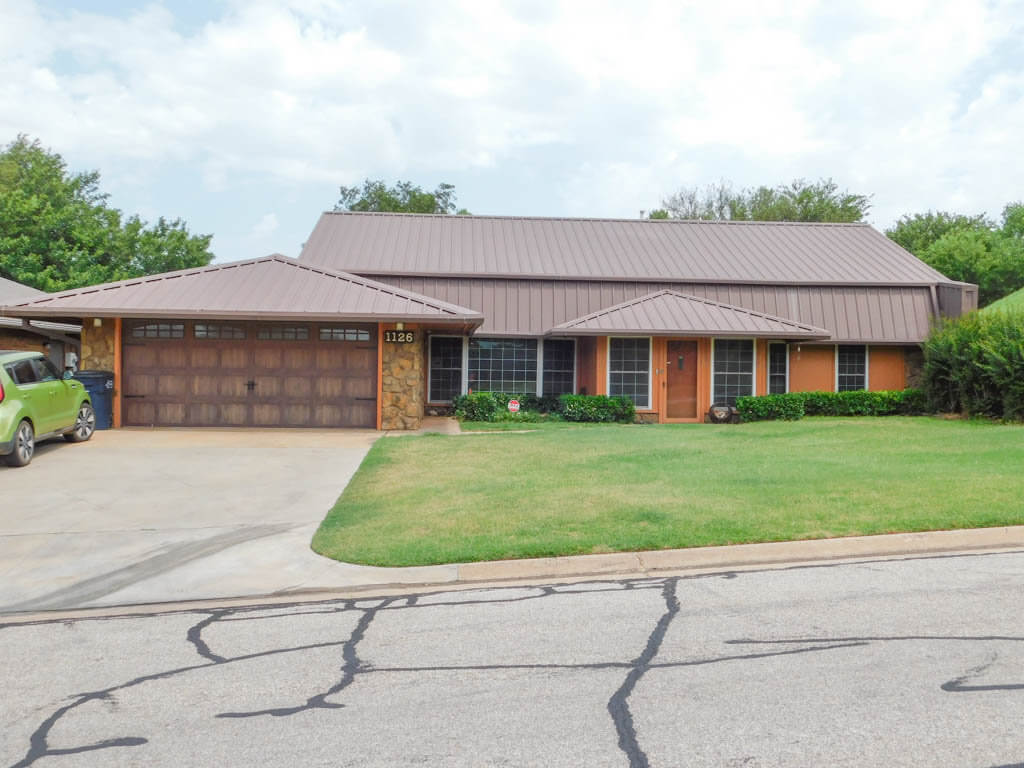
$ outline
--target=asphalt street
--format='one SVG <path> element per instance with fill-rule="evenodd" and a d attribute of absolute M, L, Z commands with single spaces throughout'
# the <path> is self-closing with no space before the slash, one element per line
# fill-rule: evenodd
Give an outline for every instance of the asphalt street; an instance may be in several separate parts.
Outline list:
<path fill-rule="evenodd" d="M 146 615 L 0 625 L 0 764 L 20 766 L 378 766 L 877 766 L 881 765 L 1006 766 L 1024 763 L 1024 552 L 950 555 L 653 579 L 450 592 L 287 605 L 213 608 Z"/>

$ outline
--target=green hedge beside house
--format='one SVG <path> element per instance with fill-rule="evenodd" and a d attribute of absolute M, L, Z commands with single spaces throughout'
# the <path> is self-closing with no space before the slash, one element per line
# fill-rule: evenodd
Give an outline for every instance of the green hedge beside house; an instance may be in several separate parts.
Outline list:
<path fill-rule="evenodd" d="M 535 395 L 481 392 L 455 397 L 453 403 L 455 414 L 460 420 L 489 422 L 510 421 L 536 422 L 545 416 L 576 422 L 610 422 L 631 423 L 635 417 L 635 406 L 629 398 L 598 395 L 563 395 L 559 397 L 539 397 Z M 508 402 L 513 399 L 519 400 L 520 412 L 513 414 L 508 411 Z"/>
<path fill-rule="evenodd" d="M 923 391 L 916 389 L 908 389 L 900 391 L 862 391 L 830 392 L 822 391 L 739 397 L 736 406 L 744 422 L 767 420 L 797 420 L 805 415 L 818 416 L 862 416 L 919 415 L 929 411 L 927 397 Z"/>

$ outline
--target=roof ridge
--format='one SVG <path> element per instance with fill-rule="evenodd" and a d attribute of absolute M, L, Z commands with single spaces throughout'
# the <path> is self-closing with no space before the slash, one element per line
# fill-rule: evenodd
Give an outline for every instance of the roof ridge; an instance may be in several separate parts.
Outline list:
<path fill-rule="evenodd" d="M 322 215 L 332 215 L 362 217 L 401 218 L 432 218 L 448 220 L 468 220 L 479 219 L 517 221 L 579 221 L 646 224 L 691 224 L 754 226 L 843 227 L 873 227 L 868 222 L 828 222 L 724 220 L 686 219 L 674 218 L 658 219 L 611 217 L 516 215 L 488 214 L 453 214 L 374 211 L 324 211 Z"/>

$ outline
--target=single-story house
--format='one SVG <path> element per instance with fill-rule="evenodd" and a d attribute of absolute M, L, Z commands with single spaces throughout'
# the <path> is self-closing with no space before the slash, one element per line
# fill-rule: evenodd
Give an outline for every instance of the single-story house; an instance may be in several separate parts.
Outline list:
<path fill-rule="evenodd" d="M 49 358 L 59 370 L 63 370 L 65 365 L 65 351 L 73 351 L 77 354 L 80 341 L 80 326 L 73 324 L 23 320 L 19 318 L 0 316 L 0 350 L 37 351 L 46 352 Z M 14 281 L 0 277 L 0 306 L 26 301 L 48 295 L 46 293 Z"/>
<path fill-rule="evenodd" d="M 1 316 L 50 320 L 71 318 L 83 322 L 83 367 L 114 370 L 116 424 L 170 426 L 278 426 L 416 428 L 426 412 L 445 410 L 455 395 L 479 390 L 556 395 L 569 392 L 629 396 L 644 421 L 701 422 L 713 404 L 732 404 L 740 395 L 814 390 L 901 389 L 914 381 L 920 366 L 920 346 L 937 316 L 957 316 L 977 307 L 977 286 L 950 281 L 868 225 L 334 213 L 323 213 L 297 260 L 279 255 L 129 280 L 40 297 L 0 309 Z"/>

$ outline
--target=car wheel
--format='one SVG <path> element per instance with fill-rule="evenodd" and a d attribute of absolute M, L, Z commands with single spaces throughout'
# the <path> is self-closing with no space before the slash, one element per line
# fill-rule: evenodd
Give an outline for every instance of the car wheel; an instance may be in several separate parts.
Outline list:
<path fill-rule="evenodd" d="M 96 419 L 94 410 L 89 403 L 82 403 L 77 414 L 74 426 L 70 432 L 64 434 L 64 439 L 70 442 L 77 443 L 88 441 L 92 436 L 95 430 Z"/>
<path fill-rule="evenodd" d="M 29 421 L 24 420 L 19 425 L 15 434 L 13 450 L 5 458 L 7 464 L 13 467 L 23 467 L 30 463 L 35 450 L 35 437 L 33 427 Z"/>

